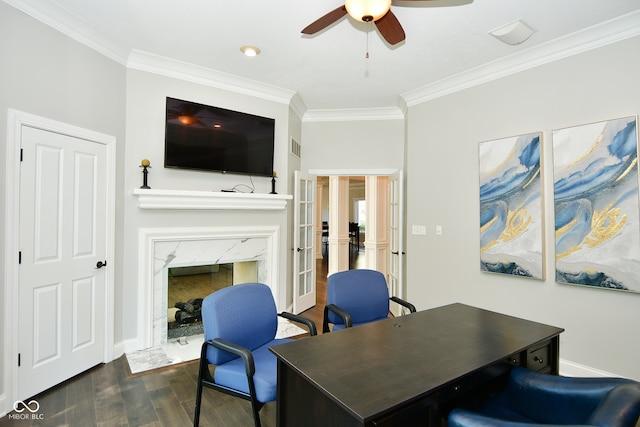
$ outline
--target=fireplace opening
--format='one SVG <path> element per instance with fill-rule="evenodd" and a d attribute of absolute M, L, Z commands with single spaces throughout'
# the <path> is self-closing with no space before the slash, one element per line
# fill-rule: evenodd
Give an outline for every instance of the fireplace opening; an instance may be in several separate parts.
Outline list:
<path fill-rule="evenodd" d="M 240 283 L 253 282 L 257 281 L 257 261 L 214 264 L 192 266 L 172 267 L 167 269 L 167 339 L 172 339 L 189 336 L 203 334 L 201 311 L 202 300 L 208 295 L 225 287 Z"/>

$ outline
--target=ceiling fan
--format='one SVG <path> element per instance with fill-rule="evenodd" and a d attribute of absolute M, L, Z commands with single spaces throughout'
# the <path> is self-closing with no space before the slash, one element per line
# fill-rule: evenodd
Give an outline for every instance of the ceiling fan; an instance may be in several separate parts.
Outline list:
<path fill-rule="evenodd" d="M 374 22 L 378 30 L 384 39 L 391 45 L 397 44 L 405 40 L 405 33 L 400 23 L 397 18 L 390 9 L 391 4 L 396 2 L 391 0 L 345 0 L 345 4 L 326 14 L 303 29 L 301 33 L 309 35 L 314 34 L 326 28 L 347 14 L 359 21 L 364 22 Z M 429 1 L 431 0 L 400 0 L 403 2 L 416 2 Z"/>

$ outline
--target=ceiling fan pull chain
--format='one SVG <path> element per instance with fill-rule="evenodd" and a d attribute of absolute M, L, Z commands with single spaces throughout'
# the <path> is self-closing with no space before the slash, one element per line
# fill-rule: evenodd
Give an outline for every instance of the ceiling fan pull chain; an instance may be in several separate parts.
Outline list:
<path fill-rule="evenodd" d="M 369 39 L 371 31 L 372 30 L 370 30 L 366 32 L 366 53 L 365 58 L 368 59 L 369 59 Z M 369 24 L 370 28 L 372 26 L 371 21 Z"/>

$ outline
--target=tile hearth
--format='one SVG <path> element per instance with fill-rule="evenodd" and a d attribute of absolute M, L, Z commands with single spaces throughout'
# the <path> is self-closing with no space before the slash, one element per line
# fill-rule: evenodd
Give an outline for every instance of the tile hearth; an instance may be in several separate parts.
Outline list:
<path fill-rule="evenodd" d="M 169 340 L 164 344 L 146 349 L 125 354 L 132 374 L 136 374 L 186 362 L 198 359 L 203 341 L 203 335 L 193 335 Z M 304 334 L 306 331 L 283 318 L 278 318 L 278 330 L 276 334 L 276 338 L 282 338 L 291 337 Z"/>

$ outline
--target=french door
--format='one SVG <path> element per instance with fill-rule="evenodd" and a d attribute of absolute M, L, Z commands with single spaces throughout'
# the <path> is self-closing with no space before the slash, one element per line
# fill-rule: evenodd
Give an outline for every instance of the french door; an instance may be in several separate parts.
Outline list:
<path fill-rule="evenodd" d="M 315 260 L 314 242 L 315 236 L 315 196 L 316 180 L 315 176 L 295 171 L 294 198 L 294 252 L 293 259 L 294 281 L 293 313 L 298 314 L 316 305 Z"/>

